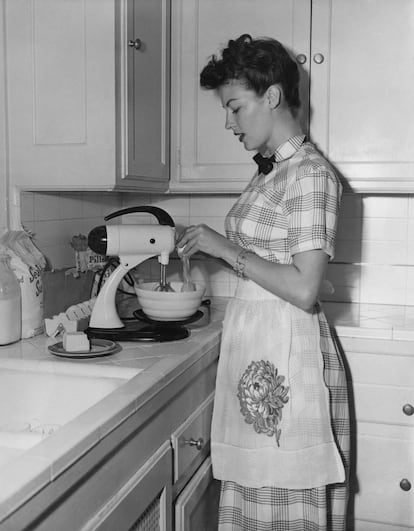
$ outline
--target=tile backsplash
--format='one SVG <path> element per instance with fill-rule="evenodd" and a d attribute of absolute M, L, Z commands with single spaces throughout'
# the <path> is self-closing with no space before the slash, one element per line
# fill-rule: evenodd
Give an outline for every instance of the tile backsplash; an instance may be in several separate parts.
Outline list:
<path fill-rule="evenodd" d="M 335 289 L 335 294 L 324 294 L 322 298 L 328 300 L 399 305 L 414 305 L 414 195 L 360 195 L 344 193 L 338 230 L 335 260 L 329 264 L 328 277 Z M 21 216 L 23 225 L 35 234 L 35 243 L 47 258 L 50 269 L 66 269 L 74 266 L 74 252 L 70 245 L 71 236 L 81 233 L 86 234 L 95 226 L 102 224 L 105 215 L 115 210 L 129 206 L 150 204 L 159 206 L 169 212 L 179 229 L 189 224 L 206 223 L 219 232 L 223 232 L 224 218 L 236 196 L 232 195 L 162 195 L 127 193 L 45 193 L 23 192 L 21 198 Z M 193 276 L 207 282 L 209 295 L 231 295 L 235 284 L 235 277 L 232 271 L 222 263 L 215 260 L 202 257 L 192 260 Z M 156 263 L 144 266 L 143 275 L 157 278 Z M 181 274 L 180 264 L 172 262 L 168 269 L 171 279 Z"/>

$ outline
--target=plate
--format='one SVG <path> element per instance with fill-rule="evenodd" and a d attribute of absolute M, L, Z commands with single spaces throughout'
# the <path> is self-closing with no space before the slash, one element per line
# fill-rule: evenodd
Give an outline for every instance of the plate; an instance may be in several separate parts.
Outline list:
<path fill-rule="evenodd" d="M 91 347 L 90 350 L 86 350 L 73 352 L 69 352 L 63 348 L 63 342 L 59 342 L 52 345 L 48 347 L 49 351 L 53 354 L 57 356 L 73 358 L 91 358 L 105 356 L 121 351 L 121 346 L 117 343 L 113 341 L 109 340 L 101 339 L 91 339 L 90 342 Z"/>

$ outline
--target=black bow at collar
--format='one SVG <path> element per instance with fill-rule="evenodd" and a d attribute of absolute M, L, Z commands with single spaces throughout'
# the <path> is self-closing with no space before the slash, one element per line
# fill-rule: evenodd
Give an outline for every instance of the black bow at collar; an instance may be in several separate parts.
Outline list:
<path fill-rule="evenodd" d="M 257 153 L 253 158 L 253 160 L 257 163 L 258 167 L 259 173 L 266 175 L 273 169 L 273 165 L 275 162 L 275 156 L 273 155 L 270 157 L 264 157 L 259 153 Z"/>

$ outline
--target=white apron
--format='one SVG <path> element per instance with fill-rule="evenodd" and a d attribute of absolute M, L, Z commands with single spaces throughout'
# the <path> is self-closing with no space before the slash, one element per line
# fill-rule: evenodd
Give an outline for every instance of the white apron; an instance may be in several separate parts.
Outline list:
<path fill-rule="evenodd" d="M 228 303 L 224 322 L 222 343 L 218 369 L 212 427 L 212 452 L 213 472 L 215 479 L 233 481 L 243 486 L 256 488 L 270 486 L 291 489 L 305 489 L 345 481 L 344 467 L 331 430 L 329 408 L 329 391 L 323 379 L 323 360 L 320 348 L 320 331 L 317 313 L 306 312 L 277 297 L 250 280 L 239 280 L 234 298 Z"/>

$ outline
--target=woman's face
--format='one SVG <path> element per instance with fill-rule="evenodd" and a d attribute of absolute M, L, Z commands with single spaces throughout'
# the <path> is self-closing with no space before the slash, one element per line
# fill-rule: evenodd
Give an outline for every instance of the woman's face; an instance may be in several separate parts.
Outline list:
<path fill-rule="evenodd" d="M 226 129 L 231 129 L 234 133 L 244 145 L 245 149 L 249 151 L 253 150 L 259 151 L 263 154 L 269 149 L 276 148 L 271 143 L 274 126 L 274 119 L 267 95 L 259 96 L 254 90 L 248 89 L 240 81 L 233 81 L 218 88 L 218 94 L 226 113 L 226 121 L 225 125 Z"/>

